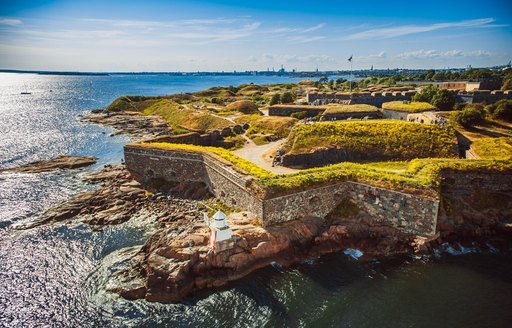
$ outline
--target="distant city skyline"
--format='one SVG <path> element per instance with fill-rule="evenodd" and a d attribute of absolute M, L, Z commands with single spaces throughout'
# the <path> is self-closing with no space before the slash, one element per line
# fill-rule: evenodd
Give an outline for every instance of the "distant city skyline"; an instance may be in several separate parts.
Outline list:
<path fill-rule="evenodd" d="M 6 1 L 0 3 L 0 69 L 76 71 L 213 71 L 277 70 L 283 65 L 288 70 L 310 71 L 315 70 L 346 70 L 350 68 L 349 57 L 353 55 L 353 69 L 415 68 L 486 67 L 507 64 L 512 58 L 512 5 L 509 1 L 465 1 L 463 6 L 458 3 L 435 1 L 405 4 L 397 1 L 376 2 L 293 1 L 241 3 L 234 1 L 108 1 Z"/>

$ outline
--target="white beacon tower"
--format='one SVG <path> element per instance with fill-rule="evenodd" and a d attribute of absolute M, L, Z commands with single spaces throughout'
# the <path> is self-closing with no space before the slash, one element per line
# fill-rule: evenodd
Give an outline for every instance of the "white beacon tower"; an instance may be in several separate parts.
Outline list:
<path fill-rule="evenodd" d="M 210 228 L 209 246 L 215 251 L 224 248 L 220 245 L 226 240 L 230 240 L 232 236 L 232 232 L 230 227 L 226 223 L 226 215 L 220 210 L 215 213 L 211 219 L 205 214 L 205 220 L 207 224 Z"/>

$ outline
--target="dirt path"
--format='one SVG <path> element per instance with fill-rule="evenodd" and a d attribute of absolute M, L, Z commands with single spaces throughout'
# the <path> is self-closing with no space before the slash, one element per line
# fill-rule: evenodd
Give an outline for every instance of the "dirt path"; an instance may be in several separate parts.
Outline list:
<path fill-rule="evenodd" d="M 271 159 L 265 160 L 264 155 L 270 152 L 274 152 L 284 143 L 286 139 L 280 140 L 263 145 L 259 146 L 257 145 L 250 139 L 245 136 L 243 136 L 248 142 L 243 148 L 233 151 L 234 154 L 240 157 L 244 158 L 265 169 L 276 174 L 286 174 L 296 172 L 299 170 L 284 167 L 280 166 L 276 166 L 272 167 Z"/>

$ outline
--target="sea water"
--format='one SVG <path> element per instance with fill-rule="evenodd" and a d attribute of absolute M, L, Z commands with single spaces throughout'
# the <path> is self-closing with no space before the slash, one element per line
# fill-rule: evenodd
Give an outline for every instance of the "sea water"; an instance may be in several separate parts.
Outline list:
<path fill-rule="evenodd" d="M 113 271 L 124 265 L 121 254 L 127 249 L 143 244 L 151 232 L 152 224 L 146 217 L 135 218 L 123 224 L 96 231 L 75 221 L 67 224 L 46 225 L 26 231 L 15 230 L 15 226 L 33 221 L 41 212 L 79 192 L 93 188 L 81 182 L 80 176 L 83 172 L 100 169 L 104 164 L 121 163 L 123 145 L 130 141 L 126 136 L 111 136 L 111 128 L 80 122 L 80 117 L 93 109 L 105 107 L 120 95 L 157 95 L 196 91 L 218 85 L 237 85 L 243 83 L 272 83 L 297 81 L 285 77 L 223 76 L 115 75 L 109 76 L 60 76 L 0 73 L 0 167 L 9 167 L 37 160 L 49 159 L 61 154 L 97 156 L 99 163 L 87 169 L 69 172 L 25 173 L 0 173 L 0 327 L 7 327 L 509 327 L 512 321 L 512 254 L 503 251 L 481 252 L 477 249 L 452 252 L 450 246 L 438 249 L 437 256 L 396 258 L 380 261 L 359 262 L 356 249 L 309 260 L 285 269 L 277 263 L 219 289 L 200 292 L 176 304 L 149 303 L 143 300 L 127 301 L 105 290 Z M 29 91 L 31 95 L 21 95 L 21 91 Z"/>

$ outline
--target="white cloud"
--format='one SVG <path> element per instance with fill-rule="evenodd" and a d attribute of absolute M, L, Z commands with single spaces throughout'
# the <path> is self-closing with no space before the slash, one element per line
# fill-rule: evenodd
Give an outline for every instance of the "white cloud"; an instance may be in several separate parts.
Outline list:
<path fill-rule="evenodd" d="M 4 18 L 0 18 L 0 25 L 13 26 L 21 25 L 23 23 L 20 19 Z"/>
<path fill-rule="evenodd" d="M 355 40 L 378 39 L 383 39 L 396 37 L 419 33 L 434 31 L 443 29 L 458 28 L 478 28 L 501 27 L 505 25 L 499 25 L 491 24 L 496 20 L 492 18 L 483 18 L 481 19 L 467 20 L 456 22 L 442 23 L 427 25 L 406 25 L 391 27 L 370 29 L 368 30 L 351 34 L 343 38 L 345 40 Z"/>
<path fill-rule="evenodd" d="M 279 34 L 286 33 L 309 33 L 318 30 L 322 28 L 326 25 L 325 23 L 321 23 L 308 28 L 298 27 L 291 27 L 277 28 L 270 31 L 273 33 L 281 33 Z"/>

